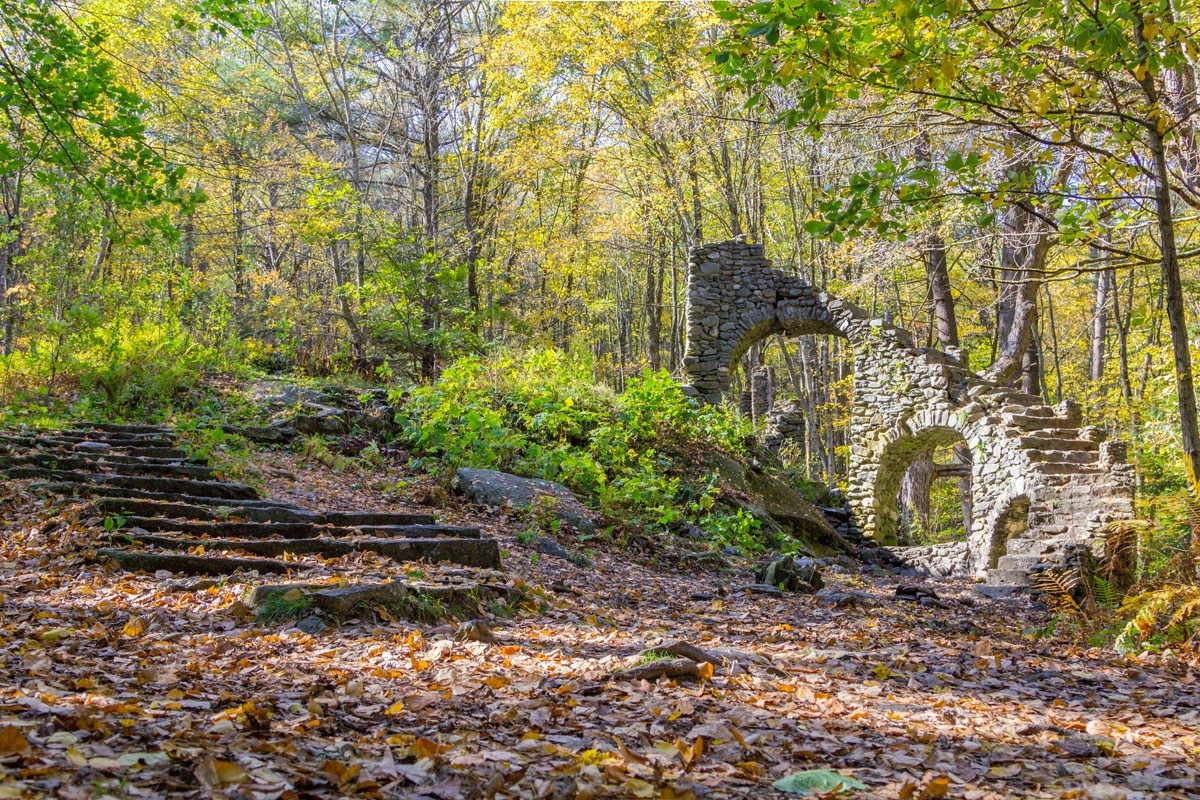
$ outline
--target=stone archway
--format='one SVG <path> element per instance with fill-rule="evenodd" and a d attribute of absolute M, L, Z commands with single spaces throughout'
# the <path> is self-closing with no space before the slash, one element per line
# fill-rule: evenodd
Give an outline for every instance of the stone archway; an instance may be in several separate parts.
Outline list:
<path fill-rule="evenodd" d="M 906 432 L 882 447 L 878 474 L 873 485 L 873 499 L 871 507 L 876 519 L 876 539 L 887 542 L 896 542 L 900 519 L 898 495 L 902 477 L 914 459 L 924 451 L 965 441 L 969 444 L 962 432 L 952 427 L 935 426 L 913 433 Z M 967 524 L 968 530 L 976 521 L 971 519 Z M 976 484 L 972 481 L 972 489 Z"/>
<path fill-rule="evenodd" d="M 894 542 L 895 530 L 889 504 L 906 465 L 905 452 L 943 437 L 962 438 L 971 446 L 973 511 L 967 553 L 971 575 L 1007 583 L 1023 581 L 1029 567 L 1066 549 L 1064 545 L 1086 543 L 1102 549 L 1101 524 L 1133 515 L 1133 473 L 1120 442 L 1104 442 L 1097 429 L 1081 429 L 1078 408 L 1070 402 L 1051 408 L 1036 397 L 991 384 L 959 363 L 955 355 L 916 346 L 910 333 L 771 267 L 760 246 L 735 240 L 693 249 L 689 269 L 684 391 L 706 403 L 724 402 L 738 359 L 752 344 L 772 335 L 828 334 L 848 339 L 854 355 L 855 371 L 850 424 L 849 503 L 855 524 L 864 535 L 887 545 Z"/>

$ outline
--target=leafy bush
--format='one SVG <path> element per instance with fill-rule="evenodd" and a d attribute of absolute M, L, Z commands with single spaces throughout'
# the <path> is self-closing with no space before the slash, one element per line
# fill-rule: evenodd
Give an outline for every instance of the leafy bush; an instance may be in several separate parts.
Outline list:
<path fill-rule="evenodd" d="M 132 325 L 122 320 L 104 321 L 99 310 L 82 304 L 68 309 L 60 319 L 46 321 L 41 337 L 31 339 L 24 350 L 0 359 L 0 400 L 5 406 L 40 405 L 47 413 L 74 417 L 115 419 L 126 418 L 150 419 L 168 416 L 178 396 L 195 386 L 203 372 L 217 366 L 221 360 L 214 349 L 202 347 L 190 336 L 171 326 L 150 324 Z"/>
<path fill-rule="evenodd" d="M 490 468 L 562 482 L 606 511 L 624 511 L 639 521 L 664 524 L 711 507 L 712 499 L 697 498 L 693 487 L 683 487 L 679 466 L 689 451 L 703 445 L 741 454 L 748 430 L 728 409 L 698 405 L 683 394 L 675 381 L 664 372 L 646 374 L 629 380 L 626 392 L 618 396 L 592 382 L 590 365 L 556 350 L 543 350 L 517 358 L 508 357 L 493 361 L 473 358 L 457 360 L 434 384 L 414 389 L 406 398 L 399 419 L 411 448 L 431 467 L 436 463 L 457 467 Z"/>

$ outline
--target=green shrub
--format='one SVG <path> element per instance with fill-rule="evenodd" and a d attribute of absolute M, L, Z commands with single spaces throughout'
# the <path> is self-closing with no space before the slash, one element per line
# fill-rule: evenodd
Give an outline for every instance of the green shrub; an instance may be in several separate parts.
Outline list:
<path fill-rule="evenodd" d="M 608 513 L 620 512 L 636 521 L 662 524 L 707 510 L 712 504 L 712 484 L 699 489 L 684 486 L 681 468 L 689 453 L 703 445 L 741 454 L 748 429 L 729 409 L 699 405 L 682 393 L 676 381 L 664 372 L 644 374 L 629 380 L 625 393 L 618 395 L 591 382 L 591 365 L 554 349 L 489 361 L 477 358 L 458 360 L 433 384 L 415 389 L 406 398 L 399 418 L 408 443 L 423 466 L 491 468 L 561 482 Z"/>

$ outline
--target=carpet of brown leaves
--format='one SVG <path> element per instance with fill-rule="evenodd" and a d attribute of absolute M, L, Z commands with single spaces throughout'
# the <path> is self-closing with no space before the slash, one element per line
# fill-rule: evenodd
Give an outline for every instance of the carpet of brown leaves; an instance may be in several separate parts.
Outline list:
<path fill-rule="evenodd" d="M 161 576 L 123 574 L 86 560 L 100 540 L 82 505 L 35 498 L 13 484 L 0 508 L 0 797 L 170 797 L 314 798 L 355 797 L 763 797 L 775 795 L 770 783 L 794 771 L 836 769 L 871 787 L 858 795 L 891 798 L 1196 798 L 1200 747 L 1200 683 L 1192 667 L 1160 658 L 1133 659 L 1021 635 L 1042 620 L 1025 602 L 971 601 L 967 585 L 938 584 L 945 608 L 896 601 L 889 580 L 846 569 L 827 572 L 827 584 L 870 592 L 874 605 L 832 609 L 810 596 L 722 595 L 722 587 L 748 576 L 684 571 L 601 550 L 587 568 L 532 553 L 513 539 L 518 526 L 503 513 L 451 504 L 436 510 L 445 522 L 479 525 L 502 541 L 509 576 L 545 590 L 547 612 L 491 621 L 498 644 L 454 640 L 451 630 L 386 619 L 357 620 L 316 636 L 255 621 L 244 603 L 245 584 L 232 582 L 198 592 L 172 592 Z M 337 475 L 272 452 L 266 490 L 277 497 L 324 508 L 389 507 L 370 486 L 381 476 Z M 700 682 L 627 682 L 611 677 L 642 649 L 676 639 L 745 655 Z"/>

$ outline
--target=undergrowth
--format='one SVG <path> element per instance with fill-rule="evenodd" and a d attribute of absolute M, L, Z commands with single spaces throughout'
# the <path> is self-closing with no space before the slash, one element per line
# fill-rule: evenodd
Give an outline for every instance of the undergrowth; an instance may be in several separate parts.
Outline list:
<path fill-rule="evenodd" d="M 1193 530 L 1186 547 L 1167 557 L 1152 547 L 1162 540 L 1154 526 L 1142 521 L 1122 521 L 1106 525 L 1106 553 L 1094 566 L 1079 573 L 1057 570 L 1041 573 L 1034 583 L 1055 613 L 1044 626 L 1025 632 L 1035 638 L 1059 636 L 1097 646 L 1111 646 L 1121 653 L 1181 652 L 1200 656 L 1200 502 L 1191 501 Z"/>
<path fill-rule="evenodd" d="M 687 477 L 696 453 L 711 448 L 742 456 L 750 429 L 730 408 L 700 405 L 684 395 L 676 381 L 663 371 L 631 378 L 621 396 L 593 383 L 589 364 L 559 351 L 548 350 L 497 360 L 470 358 L 453 363 L 433 384 L 412 390 L 405 398 L 399 418 L 405 439 L 417 457 L 417 465 L 433 471 L 448 467 L 490 468 L 563 483 L 609 516 L 660 529 L 682 519 L 708 520 L 709 532 L 717 539 L 736 539 L 754 531 L 743 515 L 722 510 L 710 516 L 719 497 L 717 482 Z"/>
<path fill-rule="evenodd" d="M 287 592 L 269 594 L 258 606 L 257 613 L 259 620 L 268 623 L 275 623 L 295 620 L 300 618 L 312 607 L 312 596 L 299 589 L 293 589 Z"/>

